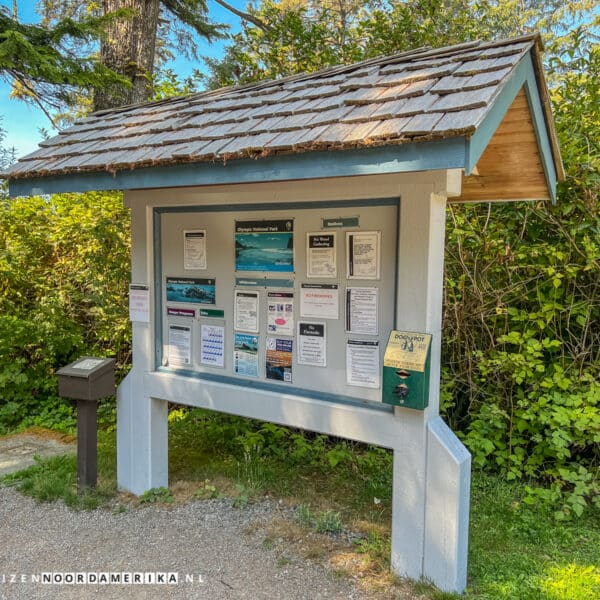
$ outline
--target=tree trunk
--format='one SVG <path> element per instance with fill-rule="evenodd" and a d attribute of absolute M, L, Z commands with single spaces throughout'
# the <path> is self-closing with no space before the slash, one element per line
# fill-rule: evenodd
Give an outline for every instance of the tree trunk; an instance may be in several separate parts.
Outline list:
<path fill-rule="evenodd" d="M 132 9 L 131 17 L 118 19 L 107 28 L 101 43 L 101 57 L 103 64 L 128 78 L 132 84 L 131 88 L 116 87 L 98 88 L 94 90 L 94 110 L 101 110 L 123 105 L 136 104 L 147 100 L 151 93 L 151 77 L 153 73 L 157 30 L 160 7 L 160 0 L 103 0 L 103 13 L 107 14 L 119 9 Z"/>

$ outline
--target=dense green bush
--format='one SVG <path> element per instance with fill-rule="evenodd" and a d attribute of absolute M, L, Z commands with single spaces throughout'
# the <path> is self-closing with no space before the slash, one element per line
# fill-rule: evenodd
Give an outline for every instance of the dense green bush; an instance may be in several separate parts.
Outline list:
<path fill-rule="evenodd" d="M 582 512 L 587 498 L 600 499 L 598 468 L 600 460 L 600 145 L 600 46 L 580 55 L 573 53 L 555 61 L 553 70 L 559 81 L 553 88 L 554 112 L 568 179 L 559 186 L 557 205 L 520 203 L 477 206 L 454 206 L 449 211 L 447 239 L 444 340 L 444 399 L 451 425 L 460 430 L 473 455 L 475 464 L 502 471 L 508 478 L 535 478 L 551 485 L 546 490 L 530 488 L 532 494 L 560 504 L 559 517 Z"/>
<path fill-rule="evenodd" d="M 74 424 L 72 403 L 58 398 L 55 369 L 85 353 L 116 356 L 120 370 L 127 364 L 129 352 L 129 327 L 126 310 L 129 275 L 129 213 L 123 206 L 121 195 L 112 193 L 87 193 L 0 200 L 0 343 L 0 431 L 20 425 L 37 424 L 69 429 Z"/>

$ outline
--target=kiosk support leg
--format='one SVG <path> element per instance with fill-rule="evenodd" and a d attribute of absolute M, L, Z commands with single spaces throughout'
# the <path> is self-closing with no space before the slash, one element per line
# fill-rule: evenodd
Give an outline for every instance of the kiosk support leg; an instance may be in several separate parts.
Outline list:
<path fill-rule="evenodd" d="M 88 488 L 95 487 L 97 482 L 97 402 L 88 400 L 77 400 L 77 475 L 78 491 L 81 492 Z"/>
<path fill-rule="evenodd" d="M 118 488 L 139 495 L 150 489 L 168 486 L 168 430 L 167 426 L 168 406 L 166 401 L 145 397 L 140 380 L 131 372 L 120 385 L 117 392 L 117 472 Z"/>

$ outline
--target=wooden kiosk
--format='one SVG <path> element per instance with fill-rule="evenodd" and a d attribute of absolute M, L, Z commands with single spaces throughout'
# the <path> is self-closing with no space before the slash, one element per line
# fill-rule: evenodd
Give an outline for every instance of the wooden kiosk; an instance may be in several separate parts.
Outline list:
<path fill-rule="evenodd" d="M 167 484 L 167 404 L 172 402 L 261 419 L 394 449 L 392 568 L 399 576 L 428 579 L 443 590 L 462 592 L 466 586 L 470 472 L 470 455 L 439 415 L 440 347 L 446 202 L 554 199 L 562 168 L 541 65 L 539 37 L 531 36 L 489 43 L 474 42 L 435 50 L 424 49 L 313 73 L 92 114 L 47 142 L 8 171 L 11 195 L 111 189 L 123 190 L 132 218 L 132 268 L 133 367 L 118 389 L 118 486 L 137 494 Z M 402 360 L 422 342 L 421 363 Z"/>

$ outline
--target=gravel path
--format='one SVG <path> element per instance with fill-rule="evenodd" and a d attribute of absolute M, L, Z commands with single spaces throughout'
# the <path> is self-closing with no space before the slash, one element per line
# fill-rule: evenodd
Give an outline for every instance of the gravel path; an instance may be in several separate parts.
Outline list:
<path fill-rule="evenodd" d="M 130 508 L 123 512 L 102 509 L 89 512 L 73 512 L 61 503 L 41 504 L 8 488 L 0 487 L 0 600 L 67 599 L 183 599 L 312 600 L 327 599 L 360 600 L 366 598 L 349 580 L 337 577 L 324 566 L 287 554 L 283 561 L 279 549 L 265 547 L 263 526 L 290 511 L 269 500 L 239 509 L 232 508 L 228 500 L 197 501 L 177 506 L 151 505 Z M 46 573 L 98 573 L 178 573 L 178 584 L 53 584 L 37 583 L 31 579 Z"/>

